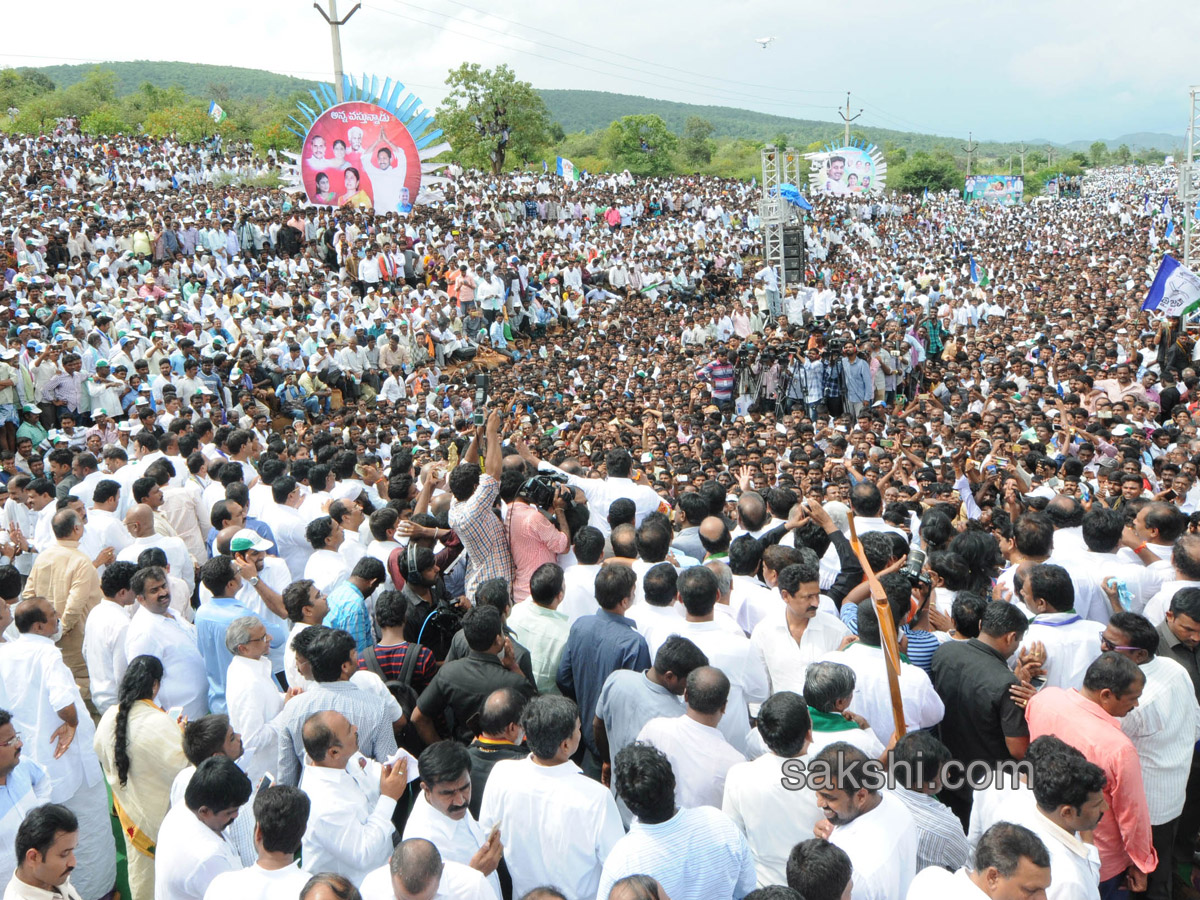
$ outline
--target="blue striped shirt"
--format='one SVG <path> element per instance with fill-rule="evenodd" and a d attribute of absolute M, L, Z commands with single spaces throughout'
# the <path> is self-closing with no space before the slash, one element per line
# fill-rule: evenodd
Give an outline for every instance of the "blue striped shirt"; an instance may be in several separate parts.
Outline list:
<path fill-rule="evenodd" d="M 280 784 L 298 786 L 305 753 L 302 738 L 302 728 L 306 719 L 314 713 L 326 710 L 337 711 L 358 728 L 358 745 L 362 755 L 382 763 L 395 753 L 397 746 L 388 710 L 379 697 L 347 681 L 318 683 L 288 702 L 275 720 L 279 736 L 279 764 L 277 773 Z"/>
<path fill-rule="evenodd" d="M 658 880 L 665 894 L 674 900 L 739 900 L 756 887 L 756 872 L 752 854 L 746 839 L 726 814 L 712 807 L 681 808 L 669 821 L 652 825 L 635 820 L 628 834 L 618 841 L 604 863 L 597 898 L 607 898 L 615 882 L 629 875 L 648 874 Z"/>

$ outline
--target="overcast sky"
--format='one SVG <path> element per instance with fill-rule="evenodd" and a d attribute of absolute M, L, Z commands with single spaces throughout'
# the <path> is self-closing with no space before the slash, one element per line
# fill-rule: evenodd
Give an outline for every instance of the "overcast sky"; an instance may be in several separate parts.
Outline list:
<path fill-rule="evenodd" d="M 508 65 L 536 87 L 593 89 L 687 102 L 740 107 L 800 118 L 838 121 L 836 109 L 850 89 L 853 114 L 862 108 L 861 124 L 985 139 L 1071 141 L 1150 131 L 1184 134 L 1189 84 L 1200 84 L 1195 35 L 1200 33 L 1200 1 L 1172 0 L 1149 4 L 1115 0 L 1007 0 L 1002 4 L 926 0 L 799 3 L 782 0 L 687 0 L 366 0 L 342 32 L 345 71 L 399 78 L 432 107 L 443 98 L 446 71 L 464 61 Z M 5 32 L 32 38 L 5 43 L 21 53 L 0 52 L 0 65 L 30 66 L 110 60 L 157 59 L 261 68 L 311 78 L 330 78 L 332 63 L 328 28 L 309 0 L 206 0 L 202 3 L 164 4 L 155 0 L 124 0 L 112 4 L 81 0 L 44 0 L 8 5 Z M 755 38 L 776 38 L 764 51 Z M 354 4 L 338 0 L 342 16 Z"/>

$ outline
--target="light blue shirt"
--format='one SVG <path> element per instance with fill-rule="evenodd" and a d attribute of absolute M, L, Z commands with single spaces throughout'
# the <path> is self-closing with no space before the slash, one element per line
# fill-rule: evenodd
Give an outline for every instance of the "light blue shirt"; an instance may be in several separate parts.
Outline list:
<path fill-rule="evenodd" d="M 635 820 L 628 833 L 618 841 L 607 858 L 603 867 L 597 897 L 607 897 L 614 883 L 624 877 L 641 873 L 652 873 L 671 900 L 739 900 L 755 888 L 757 878 L 752 854 L 746 839 L 726 814 L 712 807 L 679 809 L 669 821 L 652 825 Z"/>
<path fill-rule="evenodd" d="M 208 684 L 208 704 L 210 713 L 223 713 L 227 711 L 225 695 L 227 669 L 234 656 L 226 647 L 225 640 L 228 627 L 234 619 L 244 616 L 257 616 L 255 612 L 240 604 L 235 598 L 214 598 L 200 605 L 196 612 L 194 623 L 196 631 L 198 648 L 204 661 Z"/>

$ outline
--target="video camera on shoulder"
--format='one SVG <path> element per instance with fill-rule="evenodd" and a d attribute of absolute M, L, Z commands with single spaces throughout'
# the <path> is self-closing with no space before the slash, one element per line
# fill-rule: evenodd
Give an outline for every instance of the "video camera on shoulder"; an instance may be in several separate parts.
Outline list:
<path fill-rule="evenodd" d="M 526 479 L 518 491 L 517 495 L 533 505 L 543 509 L 549 509 L 553 507 L 555 499 L 561 495 L 567 497 L 569 504 L 574 495 L 566 486 L 567 476 L 556 473 L 540 473 L 537 475 Z"/>
<path fill-rule="evenodd" d="M 475 376 L 475 395 L 473 421 L 475 426 L 480 427 L 485 424 L 484 408 L 486 404 L 488 396 L 488 375 L 485 373 L 480 373 Z"/>

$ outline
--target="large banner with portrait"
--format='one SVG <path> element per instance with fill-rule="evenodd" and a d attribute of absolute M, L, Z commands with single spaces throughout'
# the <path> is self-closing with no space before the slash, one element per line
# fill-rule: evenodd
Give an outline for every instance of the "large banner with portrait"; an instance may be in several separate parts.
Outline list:
<path fill-rule="evenodd" d="M 317 205 L 371 208 L 377 213 L 409 213 L 420 191 L 422 173 L 420 153 L 406 125 L 390 111 L 374 103 L 351 101 L 335 105 L 322 112 L 305 135 L 300 167 L 303 186 L 309 202 Z"/>
<path fill-rule="evenodd" d="M 829 147 L 819 153 L 807 154 L 810 161 L 810 185 L 813 192 L 828 195 L 860 195 L 881 193 L 886 180 L 886 164 L 880 151 L 873 145 L 860 144 L 851 146 Z"/>
<path fill-rule="evenodd" d="M 1023 195 L 1023 176 L 987 175 L 976 175 L 966 177 L 963 199 L 1003 205 L 1015 205 L 1021 203 Z"/>

